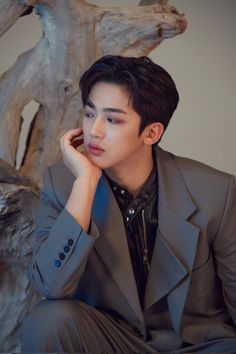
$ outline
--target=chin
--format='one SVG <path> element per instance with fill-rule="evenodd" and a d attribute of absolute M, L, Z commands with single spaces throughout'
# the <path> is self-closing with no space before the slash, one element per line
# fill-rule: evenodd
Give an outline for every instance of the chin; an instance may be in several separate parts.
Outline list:
<path fill-rule="evenodd" d="M 105 169 L 109 167 L 110 166 L 106 166 L 108 165 L 102 161 L 97 160 L 99 159 L 94 158 L 91 156 L 89 156 L 89 160 L 93 163 L 92 164 L 101 169 Z"/>

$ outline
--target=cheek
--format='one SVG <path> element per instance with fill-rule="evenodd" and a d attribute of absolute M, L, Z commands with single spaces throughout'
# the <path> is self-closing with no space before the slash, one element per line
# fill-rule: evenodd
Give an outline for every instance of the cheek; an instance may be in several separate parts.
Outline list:
<path fill-rule="evenodd" d="M 84 119 L 82 122 L 82 128 L 85 139 L 88 135 L 90 130 L 89 126 L 89 122 Z"/>
<path fill-rule="evenodd" d="M 136 130 L 134 130 L 127 132 L 127 134 L 123 137 L 122 141 L 122 145 L 126 146 L 129 150 L 133 150 L 131 149 L 134 148 L 138 145 L 139 145 L 141 140 L 140 139 Z"/>
<path fill-rule="evenodd" d="M 123 127 L 119 127 L 115 129 L 108 129 L 107 131 L 107 135 L 109 135 L 113 140 L 117 142 L 119 141 L 121 145 L 122 144 L 129 145 L 132 140 L 132 143 L 136 143 L 139 137 L 138 136 L 138 131 L 137 133 L 136 129 L 126 129 Z"/>
<path fill-rule="evenodd" d="M 113 145 L 112 152 L 112 156 L 113 154 L 114 158 L 125 158 L 134 152 L 137 148 L 138 147 L 137 140 L 129 136 L 124 136 L 121 138 L 117 138 Z"/>

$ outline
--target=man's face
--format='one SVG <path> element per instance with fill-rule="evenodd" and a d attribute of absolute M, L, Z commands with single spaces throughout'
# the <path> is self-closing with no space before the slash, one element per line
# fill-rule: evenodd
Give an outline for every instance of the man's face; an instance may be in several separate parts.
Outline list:
<path fill-rule="evenodd" d="M 91 89 L 88 101 L 85 107 L 85 112 L 83 122 L 83 126 L 84 142 L 85 148 L 89 155 L 89 159 L 96 165 L 102 169 L 111 169 L 130 168 L 139 162 L 140 156 L 144 156 L 140 153 L 144 147 L 142 133 L 139 137 L 139 130 L 141 117 L 134 111 L 131 100 L 129 103 L 129 96 L 124 88 L 115 84 L 102 82 L 98 82 Z"/>

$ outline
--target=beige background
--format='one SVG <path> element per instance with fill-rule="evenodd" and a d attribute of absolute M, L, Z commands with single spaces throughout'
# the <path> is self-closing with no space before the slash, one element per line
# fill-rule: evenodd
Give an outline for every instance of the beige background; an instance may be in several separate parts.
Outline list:
<path fill-rule="evenodd" d="M 179 11 L 186 14 L 188 21 L 188 29 L 184 34 L 164 41 L 157 49 L 150 53 L 150 57 L 169 71 L 176 83 L 180 94 L 180 104 L 164 137 L 161 146 L 178 154 L 196 159 L 236 175 L 236 121 L 235 117 L 236 107 L 236 47 L 235 43 L 236 23 L 235 19 L 236 11 L 236 0 L 169 0 L 169 4 L 175 6 Z M 41 35 L 40 23 L 34 14 L 20 19 L 9 31 L 0 38 L 0 74 L 7 70 L 15 61 L 19 54 L 33 46 L 37 42 Z M 89 2 L 100 5 L 136 5 L 139 1 L 94 0 Z M 25 108 L 24 113 L 25 122 L 24 129 L 27 130 L 27 125 L 37 108 L 36 104 L 32 103 Z M 25 137 L 23 133 L 18 157 L 20 161 L 24 145 Z"/>

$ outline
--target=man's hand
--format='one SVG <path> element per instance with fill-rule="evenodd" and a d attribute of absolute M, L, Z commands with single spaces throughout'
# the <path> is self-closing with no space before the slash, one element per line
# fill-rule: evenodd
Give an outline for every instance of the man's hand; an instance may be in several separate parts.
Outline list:
<path fill-rule="evenodd" d="M 93 202 L 99 180 L 102 174 L 102 170 L 92 163 L 85 152 L 81 152 L 76 149 L 83 144 L 82 129 L 79 128 L 70 130 L 61 138 L 60 143 L 62 151 L 64 163 L 75 176 L 76 178 L 73 184 L 70 196 L 65 206 L 67 210 L 81 226 L 86 231 L 88 231 L 90 221 Z"/>
<path fill-rule="evenodd" d="M 60 143 L 63 156 L 63 160 L 65 164 L 69 169 L 75 176 L 75 177 L 80 179 L 84 177 L 88 177 L 92 176 L 99 179 L 102 173 L 100 168 L 96 166 L 90 161 L 86 152 L 81 152 L 77 150 L 77 146 L 78 147 L 83 144 L 83 140 L 82 135 L 83 133 L 81 128 L 71 129 L 61 138 Z"/>

